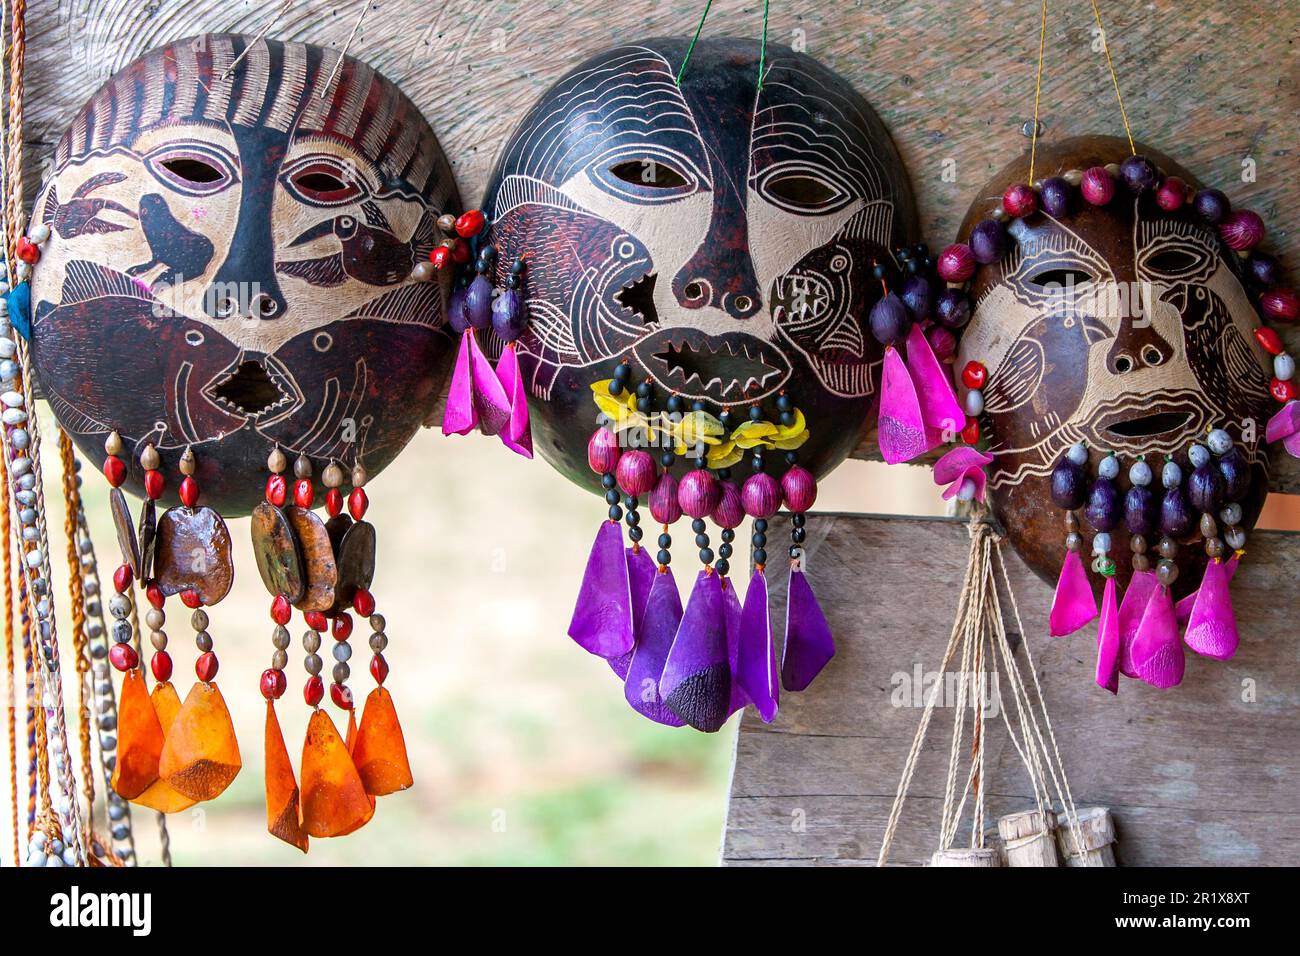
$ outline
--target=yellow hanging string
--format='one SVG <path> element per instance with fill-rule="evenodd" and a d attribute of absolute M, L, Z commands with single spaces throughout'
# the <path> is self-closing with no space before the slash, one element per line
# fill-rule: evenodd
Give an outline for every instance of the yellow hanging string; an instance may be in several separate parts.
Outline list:
<path fill-rule="evenodd" d="M 89 696 L 91 667 L 86 630 L 86 617 L 84 587 L 77 544 L 77 518 L 81 505 L 77 481 L 76 461 L 71 440 L 66 431 L 59 427 L 59 451 L 61 460 L 65 511 L 64 529 L 67 545 L 66 551 L 69 570 L 69 591 L 72 638 L 75 654 L 74 662 L 78 677 L 79 713 L 79 734 L 83 790 L 87 803 L 85 826 L 87 843 L 92 843 L 95 793 L 89 720 L 92 703 Z"/>
<path fill-rule="evenodd" d="M 1091 4 L 1099 32 L 1103 50 L 1116 95 L 1123 123 L 1130 147 L 1131 154 L 1136 156 L 1136 150 L 1130 126 L 1109 48 L 1106 33 L 1101 17 L 1097 0 L 1092 0 Z"/>
<path fill-rule="evenodd" d="M 1036 154 L 1036 145 L 1039 129 L 1039 111 L 1044 64 L 1045 41 L 1048 6 L 1047 0 L 1042 0 L 1041 9 L 1040 36 L 1040 43 L 1034 104 L 1033 124 L 1031 136 L 1031 152 L 1029 166 L 1028 184 L 1033 185 Z"/>

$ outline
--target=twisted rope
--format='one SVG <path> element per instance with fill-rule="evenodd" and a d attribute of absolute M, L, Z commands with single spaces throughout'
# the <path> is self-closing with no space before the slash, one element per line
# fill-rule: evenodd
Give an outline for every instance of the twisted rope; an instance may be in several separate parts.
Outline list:
<path fill-rule="evenodd" d="M 81 506 L 77 480 L 76 462 L 71 439 L 63 429 L 58 428 L 58 438 L 65 507 L 64 528 L 69 576 L 69 601 L 78 685 L 79 715 L 78 732 L 81 749 L 82 785 L 87 807 L 86 837 L 88 844 L 92 839 L 95 793 L 90 730 L 90 660 L 86 627 L 85 595 L 77 544 L 77 516 Z"/>

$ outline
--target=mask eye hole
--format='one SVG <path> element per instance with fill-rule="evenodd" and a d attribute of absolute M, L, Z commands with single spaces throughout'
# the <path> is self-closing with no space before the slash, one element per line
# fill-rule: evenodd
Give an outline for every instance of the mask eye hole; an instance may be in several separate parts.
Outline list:
<path fill-rule="evenodd" d="M 148 156 L 145 161 L 147 167 L 155 177 L 175 191 L 192 195 L 207 195 L 220 191 L 236 180 L 233 166 L 227 158 L 197 145 L 181 147 L 166 147 Z"/>
<path fill-rule="evenodd" d="M 820 209 L 832 204 L 840 198 L 840 193 L 828 183 L 807 175 L 791 174 L 776 177 L 767 183 L 767 191 L 786 205 L 811 211 Z"/>
<path fill-rule="evenodd" d="M 689 181 L 681 172 L 664 162 L 646 157 L 645 159 L 621 161 L 609 166 L 609 172 L 616 178 L 632 185 L 656 189 L 664 189 L 679 190 L 689 185 Z"/>
<path fill-rule="evenodd" d="M 1078 286 L 1095 281 L 1093 276 L 1077 269 L 1058 267 L 1050 267 L 1038 271 L 1032 274 L 1025 280 L 1028 285 L 1041 291 L 1065 289 Z"/>
<path fill-rule="evenodd" d="M 1198 263 L 1198 258 L 1190 252 L 1176 249 L 1167 249 L 1152 255 L 1145 264 L 1153 271 L 1166 274 L 1177 274 L 1195 268 Z"/>
<path fill-rule="evenodd" d="M 178 157 L 171 159 L 165 160 L 160 164 L 166 169 L 185 181 L 195 184 L 207 184 L 219 181 L 223 178 L 223 174 L 209 163 L 201 159 L 190 157 Z"/>
<path fill-rule="evenodd" d="M 281 179 L 287 189 L 303 202 L 319 206 L 331 206 L 349 203 L 366 196 L 367 191 L 355 172 L 347 169 L 340 162 L 330 159 L 317 157 L 299 163 L 283 173 Z"/>

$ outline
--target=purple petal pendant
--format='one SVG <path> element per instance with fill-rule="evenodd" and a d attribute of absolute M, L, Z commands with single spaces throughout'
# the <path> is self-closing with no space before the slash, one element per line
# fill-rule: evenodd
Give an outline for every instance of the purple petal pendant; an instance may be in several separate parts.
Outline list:
<path fill-rule="evenodd" d="M 731 678 L 723 604 L 723 596 L 718 574 L 703 569 L 698 575 L 668 656 L 659 685 L 659 692 L 667 707 L 692 727 L 705 732 L 716 732 L 726 721 L 731 694 Z"/>
<path fill-rule="evenodd" d="M 737 711 L 742 710 L 749 700 L 738 679 L 739 651 L 741 632 L 742 606 L 733 580 L 724 577 L 721 582 L 723 590 L 723 610 L 728 649 L 728 660 L 731 676 L 731 693 L 727 714 L 728 718 Z"/>
<path fill-rule="evenodd" d="M 745 693 L 754 703 L 763 722 L 771 722 L 777 713 L 779 698 L 779 685 L 770 620 L 767 585 L 764 573 L 756 570 L 751 579 L 744 603 L 739 629 L 739 649 L 737 679 Z"/>
<path fill-rule="evenodd" d="M 787 691 L 796 692 L 804 690 L 834 656 L 835 648 L 830 628 L 803 571 L 797 567 L 792 567 L 788 587 L 786 625 L 781 670 L 781 684 Z"/>
<path fill-rule="evenodd" d="M 1131 652 L 1133 665 L 1140 679 L 1152 686 L 1163 689 L 1175 686 L 1182 681 L 1185 665 L 1183 647 L 1168 588 L 1161 585 L 1156 587 L 1149 600 L 1133 642 Z"/>
<path fill-rule="evenodd" d="M 965 411 L 958 401 L 948 373 L 937 359 L 929 342 L 919 324 L 914 323 L 907 339 L 907 368 L 912 379 L 921 411 L 922 418 L 927 430 L 952 433 L 960 432 L 965 424 Z"/>
<path fill-rule="evenodd" d="M 467 329 L 462 335 L 456 362 L 448 393 L 442 425 L 443 435 L 465 435 L 478 425 L 478 419 L 473 398 L 473 387 L 470 350 L 471 331 Z"/>
<path fill-rule="evenodd" d="M 626 679 L 629 665 L 637 643 L 640 639 L 642 624 L 651 589 L 656 573 L 656 565 L 644 547 L 632 547 L 625 550 L 629 579 L 633 625 L 634 647 L 624 654 L 607 660 L 610 666 L 622 681 Z"/>
<path fill-rule="evenodd" d="M 1068 551 L 1058 581 L 1049 618 L 1050 634 L 1055 637 L 1065 636 L 1073 633 L 1097 617 L 1097 606 L 1079 554 L 1075 551 Z"/>
<path fill-rule="evenodd" d="M 606 520 L 601 523 L 591 551 L 568 632 L 573 640 L 590 653 L 607 659 L 624 655 L 634 647 L 632 603 L 628 564 L 625 558 L 621 527 L 618 522 Z"/>
<path fill-rule="evenodd" d="M 682 726 L 685 722 L 666 706 L 658 691 L 665 663 L 682 618 L 682 605 L 674 577 L 668 568 L 661 572 L 655 571 L 642 621 L 638 626 L 636 648 L 632 653 L 626 676 L 625 697 L 634 710 L 654 721 L 671 726 Z"/>
<path fill-rule="evenodd" d="M 514 343 L 506 343 L 496 367 L 496 374 L 510 405 L 510 416 L 505 428 L 501 429 L 500 436 L 506 446 L 527 458 L 533 458 L 532 444 L 526 391 L 520 371 Z"/>
<path fill-rule="evenodd" d="M 1134 571 L 1120 604 L 1118 620 L 1120 642 L 1118 662 L 1119 671 L 1126 677 L 1137 680 L 1138 675 L 1131 658 L 1132 645 L 1147 605 L 1153 592 L 1159 586 L 1156 574 L 1151 571 Z"/>
<path fill-rule="evenodd" d="M 509 400 L 499 378 L 479 346 L 473 329 L 467 332 L 472 378 L 473 397 L 475 412 L 478 418 L 480 432 L 491 437 L 500 434 L 509 424 L 511 411 Z"/>
<path fill-rule="evenodd" d="M 910 460 L 925 452 L 929 447 L 919 402 L 914 385 L 901 356 L 895 348 L 887 347 L 884 355 L 878 425 L 878 443 L 884 460 L 892 464 Z"/>
<path fill-rule="evenodd" d="M 1119 659 L 1120 640 L 1119 633 L 1119 615 L 1116 596 L 1117 588 L 1114 576 L 1108 576 L 1104 587 L 1098 632 L 1098 650 L 1095 675 L 1095 680 L 1098 685 L 1114 694 L 1118 693 Z"/>
<path fill-rule="evenodd" d="M 1206 567 L 1185 634 L 1185 643 L 1197 654 L 1221 661 L 1230 659 L 1235 653 L 1239 644 L 1239 637 L 1229 590 L 1227 568 L 1221 561 L 1211 560 Z"/>

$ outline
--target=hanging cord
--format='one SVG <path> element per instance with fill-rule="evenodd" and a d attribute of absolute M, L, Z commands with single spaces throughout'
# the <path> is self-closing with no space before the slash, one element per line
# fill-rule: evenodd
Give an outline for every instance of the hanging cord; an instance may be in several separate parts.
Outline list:
<path fill-rule="evenodd" d="M 1112 60 L 1106 33 L 1098 6 L 1097 0 L 1092 0 L 1091 4 L 1099 32 L 1109 71 L 1116 95 L 1119 108 L 1132 155 L 1136 155 L 1135 145 L 1115 69 Z"/>
<path fill-rule="evenodd" d="M 711 7 L 712 0 L 707 0 L 704 10 L 677 74 L 675 80 L 676 85 L 680 86 L 684 72 L 698 40 L 700 36 Z"/>
<path fill-rule="evenodd" d="M 88 845 L 93 842 L 93 822 L 95 799 L 92 747 L 90 733 L 90 714 L 92 707 L 90 681 L 91 662 L 88 650 L 84 586 L 77 543 L 77 516 L 81 506 L 77 482 L 76 462 L 71 439 L 60 426 L 58 436 L 65 508 L 64 529 L 67 544 L 66 553 L 69 571 L 69 604 L 75 655 L 74 662 L 77 674 L 79 708 L 78 733 L 81 749 L 82 786 L 86 801 L 85 837 Z"/>
<path fill-rule="evenodd" d="M 1031 152 L 1029 165 L 1028 184 L 1033 185 L 1034 177 L 1036 154 L 1036 147 L 1039 131 L 1040 102 L 1044 67 L 1045 42 L 1048 11 L 1048 0 L 1042 0 L 1041 8 L 1040 41 L 1034 103 L 1033 123 L 1031 137 Z"/>
<path fill-rule="evenodd" d="M 238 66 L 258 42 L 262 40 L 294 0 L 283 0 L 283 2 L 263 28 L 248 42 L 240 53 L 223 72 L 221 78 L 225 79 L 230 77 Z"/>
<path fill-rule="evenodd" d="M 357 34 L 369 6 L 371 0 L 363 0 L 360 13 L 357 18 L 341 52 L 334 65 L 325 84 L 321 89 L 319 99 L 324 100 L 328 94 L 332 92 L 331 88 L 336 75 L 344 60 L 351 45 Z"/>
<path fill-rule="evenodd" d="M 768 34 L 769 16 L 769 6 L 770 0 L 764 0 L 762 35 L 760 51 L 758 74 L 757 91 L 761 91 L 765 76 L 765 58 Z"/>

